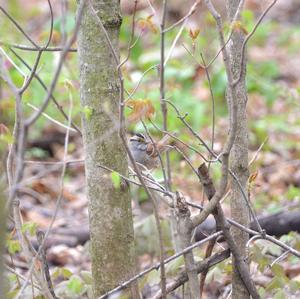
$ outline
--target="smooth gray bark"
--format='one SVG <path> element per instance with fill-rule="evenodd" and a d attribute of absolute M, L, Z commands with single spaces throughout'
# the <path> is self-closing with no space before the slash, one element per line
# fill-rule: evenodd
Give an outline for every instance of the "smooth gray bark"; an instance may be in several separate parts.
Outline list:
<path fill-rule="evenodd" d="M 134 274 L 134 242 L 131 203 L 128 185 L 114 186 L 110 173 L 98 167 L 97 164 L 104 165 L 126 176 L 128 172 L 127 156 L 118 133 L 120 86 L 116 63 L 104 37 L 104 33 L 97 22 L 96 17 L 92 15 L 90 6 L 86 3 L 79 33 L 78 44 L 80 71 L 80 90 L 81 104 L 88 113 L 83 113 L 82 119 L 83 129 L 83 137 L 85 152 L 85 163 L 87 186 L 87 194 L 89 202 L 89 213 L 91 244 L 91 252 L 94 296 L 98 297 L 116 286 Z M 119 55 L 119 31 L 121 23 L 119 0 L 95 0 L 91 2 L 106 30 L 117 54 Z"/>
<path fill-rule="evenodd" d="M 247 94 L 245 82 L 246 66 L 242 71 L 242 76 L 240 81 L 235 88 L 237 97 L 237 132 L 235 141 L 231 152 L 230 167 L 239 180 L 246 194 L 247 194 L 247 183 L 249 175 L 248 164 L 248 131 L 246 110 L 247 98 Z M 237 182 L 233 179 L 231 179 L 232 194 L 231 199 L 231 211 L 232 219 L 246 226 L 249 226 L 249 212 Z M 245 37 L 243 32 L 239 32 L 235 30 L 229 45 L 229 49 L 233 78 L 236 79 L 240 73 L 241 63 L 240 65 L 242 45 Z M 242 281 L 236 267 L 233 267 L 232 286 L 232 298 L 249 298 L 249 294 Z M 232 231 L 233 237 L 243 256 L 246 260 L 246 246 L 249 236 L 247 233 L 236 228 L 232 227 Z M 230 22 L 234 17 L 241 0 L 227 0 L 227 11 Z"/>

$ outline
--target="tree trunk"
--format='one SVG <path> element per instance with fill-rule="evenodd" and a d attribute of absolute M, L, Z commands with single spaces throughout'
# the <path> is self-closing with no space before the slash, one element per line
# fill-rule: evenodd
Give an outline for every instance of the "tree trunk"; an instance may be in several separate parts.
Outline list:
<path fill-rule="evenodd" d="M 242 76 L 240 81 L 235 88 L 236 88 L 237 100 L 237 134 L 231 153 L 230 167 L 235 174 L 246 194 L 247 194 L 247 183 L 249 175 L 248 164 L 248 132 L 246 111 L 247 97 L 247 93 L 245 84 L 246 66 L 242 71 Z M 232 219 L 246 226 L 249 226 L 249 212 L 244 199 L 237 183 L 233 178 L 231 181 L 232 192 L 231 201 L 231 211 Z M 235 80 L 240 72 L 241 64 L 240 66 L 242 45 L 244 40 L 244 33 L 234 30 L 229 48 L 230 58 L 233 76 Z M 242 281 L 236 267 L 233 267 L 232 286 L 232 298 L 249 298 L 249 294 Z M 236 228 L 232 227 L 232 233 L 235 241 L 239 248 L 242 254 L 246 259 L 246 246 L 249 236 L 248 234 Z M 227 11 L 230 22 L 233 20 L 238 7 L 241 0 L 227 0 Z"/>
<path fill-rule="evenodd" d="M 4 280 L 4 260 L 3 256 L 5 251 L 5 246 L 6 226 L 6 214 L 5 203 L 7 200 L 5 197 L 6 191 L 7 185 L 6 187 L 5 167 L 4 167 L 6 159 L 6 145 L 5 147 L 2 141 L 0 145 L 0 201 L 0 298 L 5 298 L 5 294 L 7 290 L 5 289 Z M 1 55 L 0 60 L 0 68 L 2 71 L 4 60 Z M 2 98 L 2 85 L 0 85 L 0 102 Z M 3 117 L 2 120 L 4 123 Z M 0 126 L 2 125 L 0 122 Z"/>
<path fill-rule="evenodd" d="M 86 1 L 78 39 L 78 44 L 80 71 L 80 91 L 81 103 L 84 112 L 82 116 L 83 130 L 83 139 L 85 151 L 85 163 L 87 186 L 87 194 L 89 202 L 89 213 L 91 244 L 92 273 L 94 282 L 93 286 L 94 296 L 98 297 L 116 286 L 134 274 L 135 270 L 134 263 L 134 242 L 131 204 L 128 186 L 113 184 L 110 173 L 98 167 L 97 164 L 105 165 L 126 176 L 128 172 L 128 165 L 127 156 L 118 133 L 120 86 L 116 63 L 105 39 L 104 33 L 92 12 L 88 1 Z M 115 51 L 119 56 L 119 31 L 121 23 L 119 0 L 93 0 L 92 4 L 103 24 L 109 36 Z M 130 298 L 135 298 L 134 293 Z"/>
<path fill-rule="evenodd" d="M 3 255 L 5 251 L 5 245 L 6 225 L 5 201 L 6 203 L 5 196 L 4 197 L 6 187 L 4 182 L 6 178 L 5 178 L 3 174 L 5 173 L 2 164 L 3 166 L 3 160 L 1 159 L 0 161 L 1 165 L 0 168 L 0 172 L 2 175 L 0 177 L 0 298 L 5 298 L 6 288 L 5 284 L 4 283 L 4 262 Z M 0 154 L 1 158 L 3 153 L 1 146 L 0 147 Z"/>

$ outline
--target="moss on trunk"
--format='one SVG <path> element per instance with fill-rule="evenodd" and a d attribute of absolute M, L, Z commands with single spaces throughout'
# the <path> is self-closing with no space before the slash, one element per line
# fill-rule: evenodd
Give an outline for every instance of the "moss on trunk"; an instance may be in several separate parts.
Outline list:
<path fill-rule="evenodd" d="M 87 194 L 89 202 L 89 212 L 91 244 L 92 271 L 94 282 L 94 294 L 96 298 L 111 289 L 134 274 L 134 245 L 132 215 L 130 196 L 128 188 L 115 188 L 111 180 L 110 173 L 96 166 L 101 164 L 111 168 L 127 176 L 128 166 L 127 157 L 118 134 L 120 85 L 115 61 L 105 39 L 104 34 L 99 26 L 88 5 L 86 5 L 84 11 L 78 39 L 79 62 L 80 68 L 80 89 L 81 105 L 90 112 L 82 115 L 83 137 L 85 152 L 85 162 L 87 186 Z M 106 29 L 116 52 L 119 53 L 119 34 L 121 19 L 118 0 L 100 1 L 91 1 Z"/>

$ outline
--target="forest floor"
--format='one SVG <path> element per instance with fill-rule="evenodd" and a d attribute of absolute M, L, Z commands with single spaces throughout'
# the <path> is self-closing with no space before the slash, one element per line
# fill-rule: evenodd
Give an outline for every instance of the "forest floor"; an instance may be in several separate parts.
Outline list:
<path fill-rule="evenodd" d="M 299 208 L 300 192 L 300 60 L 299 52 L 300 42 L 299 16 L 293 8 L 297 1 L 280 1 L 279 7 L 275 8 L 249 47 L 248 54 L 248 116 L 250 133 L 249 157 L 252 180 L 248 187 L 252 202 L 258 215 L 268 215 L 284 210 L 294 210 Z M 84 154 L 81 137 L 73 132 L 70 137 L 67 169 L 62 190 L 63 200 L 56 217 L 52 231 L 46 243 L 48 263 L 56 285 L 64 283 L 74 274 L 83 278 L 85 271 L 90 271 L 88 212 L 84 171 Z M 46 231 L 55 212 L 56 202 L 60 195 L 60 191 L 62 164 L 56 162 L 61 162 L 64 156 L 65 131 L 46 122 L 30 138 L 26 154 L 25 174 L 20 193 L 20 202 L 22 214 L 25 223 L 32 223 L 39 229 Z M 138 264 L 140 271 L 158 260 L 158 250 L 151 204 L 140 189 L 132 188 L 132 203 L 137 240 Z M 252 249 L 255 262 L 251 270 L 258 285 L 266 289 L 265 298 L 275 295 L 272 289 L 280 288 L 285 282 L 274 282 L 275 271 L 266 267 L 259 267 L 264 263 L 269 263 L 283 253 L 278 248 L 267 246 L 263 243 Z M 174 190 L 179 190 L 197 203 L 203 203 L 203 191 L 197 179 L 189 174 L 186 163 L 174 154 L 172 157 Z M 207 278 L 205 293 L 206 298 L 225 298 L 230 285 L 228 263 L 211 271 Z M 190 94 L 196 99 L 193 106 L 200 102 L 205 105 L 204 112 L 209 110 L 210 95 L 203 70 L 194 65 L 190 77 Z M 300 278 L 300 264 L 293 257 L 287 256 L 278 262 L 280 272 L 286 280 L 287 293 L 294 294 L 291 290 L 294 286 L 299 292 Z M 215 152 L 220 152 L 227 133 L 225 129 L 227 125 L 226 113 L 222 109 L 217 112 L 216 124 Z M 7 263 L 25 276 L 28 266 L 21 254 L 6 254 Z M 207 121 L 199 129 L 196 120 L 192 125 L 206 140 L 210 139 L 211 123 Z M 300 249 L 300 238 L 297 234 L 281 237 L 296 248 Z M 157 284 L 157 273 L 140 282 L 144 287 Z M 171 96 L 173 88 L 183 88 L 183 83 L 169 79 Z M 171 253 L 170 244 L 170 235 L 166 232 L 166 254 Z M 168 212 L 164 205 L 160 203 L 160 215 L 164 220 Z M 258 247 L 271 252 L 266 258 L 260 257 Z M 213 87 L 218 88 L 221 71 L 216 68 L 217 73 Z M 222 202 L 226 212 L 229 217 L 229 196 Z M 196 168 L 202 162 L 195 156 L 190 157 Z M 223 105 L 224 88 L 220 93 L 217 105 Z M 248 1 L 248 8 L 256 9 L 257 1 Z M 180 127 L 179 131 L 187 139 L 192 137 Z M 218 169 L 213 169 L 213 177 L 218 178 Z M 145 287 L 145 296 L 149 297 L 150 289 Z M 168 232 L 168 223 L 163 221 L 164 229 Z M 172 7 L 172 17 L 174 13 L 183 14 Z M 54 1 L 54 9 L 59 10 L 58 2 Z M 129 70 L 135 70 L 135 65 L 130 65 Z M 31 242 L 37 245 L 34 235 Z M 36 22 L 43 20 L 43 13 Z M 203 256 L 203 250 L 199 250 L 199 256 Z M 136 130 L 131 126 L 130 131 Z M 160 176 L 159 172 L 153 174 Z"/>

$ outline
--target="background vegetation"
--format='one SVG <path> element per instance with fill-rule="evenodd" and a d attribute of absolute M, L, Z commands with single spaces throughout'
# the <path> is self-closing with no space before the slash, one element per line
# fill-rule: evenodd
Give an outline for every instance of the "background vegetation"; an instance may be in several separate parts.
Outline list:
<path fill-rule="evenodd" d="M 251 180 L 248 185 L 251 199 L 258 215 L 265 215 L 298 207 L 300 198 L 300 83 L 299 79 L 300 63 L 299 53 L 300 41 L 300 30 L 292 10 L 284 10 L 279 4 L 258 29 L 248 45 L 247 87 L 248 91 L 248 118 L 250 133 Z M 196 62 L 200 62 L 202 53 L 207 64 L 219 49 L 213 18 L 204 10 L 191 18 L 185 27 L 165 70 L 166 97 L 177 106 L 196 132 L 211 142 L 212 132 L 212 103 L 205 71 Z M 73 227 L 88 231 L 87 204 L 84 190 L 85 184 L 83 164 L 75 163 L 67 168 L 63 193 L 63 203 L 56 219 L 48 250 L 48 258 L 56 293 L 64 298 L 85 298 L 91 291 L 90 261 L 87 243 L 77 241 L 81 238 L 70 233 Z M 23 229 L 33 241 L 37 228 L 46 229 L 51 221 L 58 193 L 57 188 L 59 171 L 54 165 L 37 162 L 53 162 L 62 160 L 64 149 L 64 129 L 55 123 L 68 124 L 52 101 L 43 115 L 31 129 L 25 155 L 27 161 L 20 197 L 22 215 L 25 221 Z M 158 70 L 152 66 L 159 64 L 159 20 L 149 8 L 138 10 L 136 17 L 135 45 L 123 70 L 126 90 L 132 92 L 147 71 L 132 99 L 149 101 L 157 111 L 151 120 L 162 129 L 162 116 L 160 112 Z M 287 255 L 274 264 L 274 260 L 282 254 L 281 249 L 264 241 L 257 241 L 251 245 L 251 271 L 259 288 L 260 294 L 265 298 L 297 298 L 300 288 L 300 275 L 299 260 L 293 256 Z M 143 190 L 139 188 L 132 188 L 135 229 L 139 268 L 143 269 L 158 260 L 158 244 L 152 208 Z M 3 12 L 0 19 L 1 37 L 1 54 L 4 65 L 16 86 L 21 87 L 24 77 L 29 72 L 24 62 L 32 66 L 38 53 L 17 48 L 10 45 L 30 45 Z M 49 9 L 45 1 L 10 0 L 3 6 L 35 41 L 41 44 L 46 44 L 50 24 Z M 76 52 L 69 52 L 53 95 L 63 110 L 70 111 L 70 97 L 73 102 L 72 121 L 80 127 L 80 115 L 92 113 L 87 107 L 81 107 L 79 101 L 78 58 Z M 227 112 L 225 100 L 226 78 L 220 56 L 210 69 L 211 83 L 215 98 L 215 133 L 214 150 L 219 153 L 227 135 Z M 14 298 L 22 284 L 20 275 L 25 274 L 27 268 L 20 252 L 21 248 L 14 230 L 8 230 L 6 238 L 7 251 L 5 259 L 10 268 L 7 274 L 7 286 L 10 298 Z M 203 192 L 197 180 L 186 163 L 175 150 L 170 155 L 174 190 L 180 190 L 200 204 L 203 200 Z M 51 46 L 59 47 L 74 30 L 76 2 L 71 1 L 53 1 L 54 28 Z M 15 111 L 15 98 L 5 82 L 0 80 L 0 121 L 6 128 L 0 137 L 1 147 L 5 148 L 13 142 L 12 135 Z M 206 295 L 225 298 L 230 288 L 228 278 L 232 270 L 230 262 L 225 261 L 208 272 Z M 24 114 L 28 116 L 41 102 L 45 95 L 45 90 L 39 81 L 34 78 L 23 97 Z M 37 70 L 38 76 L 45 86 L 49 86 L 58 62 L 58 52 L 44 52 Z M 168 116 L 169 130 L 195 147 L 199 146 L 177 116 L 176 112 L 170 106 Z M 120 36 L 121 58 L 126 56 L 131 27 L 130 7 L 124 0 L 123 19 Z M 242 14 L 242 30 L 251 31 L 263 7 L 255 1 L 248 1 L 247 9 Z M 68 160 L 83 159 L 82 138 L 75 132 L 71 132 L 68 154 Z M 158 289 L 159 273 L 152 272 L 139 281 L 146 295 Z M 173 5 L 167 17 L 167 27 L 186 14 L 186 8 Z M 168 221 L 162 220 L 165 251 L 169 254 L 173 254 Z M 280 238 L 287 244 L 300 250 L 300 239 L 298 233 L 292 232 Z M 128 121 L 128 133 L 145 132 L 141 122 Z M 167 265 L 167 275 L 175 275 L 179 265 L 184 263 L 181 258 Z M 174 29 L 166 33 L 166 49 L 169 49 L 179 30 Z M 196 167 L 203 161 L 187 149 L 182 148 Z M 212 163 L 211 170 L 213 178 L 220 178 L 220 166 Z M 153 137 L 158 139 L 162 136 L 151 123 L 146 122 Z M 166 209 L 160 205 L 160 216 L 165 219 Z M 126 115 L 130 121 L 133 112 L 127 106 Z M 156 178 L 162 178 L 161 170 L 153 172 Z M 196 251 L 199 258 L 203 257 L 204 251 L 200 249 Z M 228 201 L 227 197 L 222 203 L 226 212 Z M 62 2 L 66 3 L 66 11 L 62 14 Z M 28 286 L 26 293 L 29 297 L 32 291 Z M 69 231 L 68 235 L 63 235 L 62 230 Z M 160 5 L 156 3 L 158 14 Z"/>

